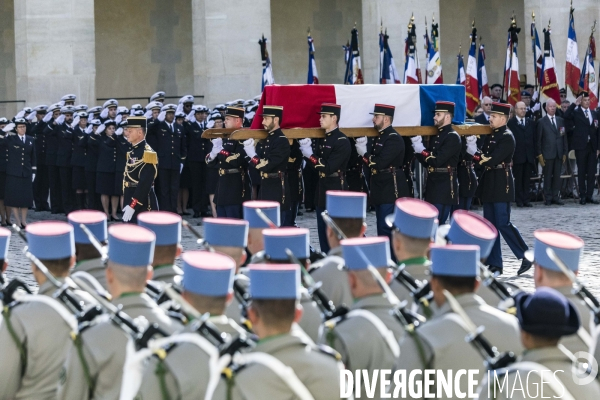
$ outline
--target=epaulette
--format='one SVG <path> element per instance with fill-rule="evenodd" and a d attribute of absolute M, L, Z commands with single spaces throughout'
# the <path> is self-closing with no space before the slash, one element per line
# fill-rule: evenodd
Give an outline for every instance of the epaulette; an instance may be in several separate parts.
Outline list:
<path fill-rule="evenodd" d="M 345 140 L 348 138 L 346 136 L 342 136 L 337 139 L 339 140 Z"/>
<path fill-rule="evenodd" d="M 158 162 L 157 153 L 151 150 L 150 151 L 146 149 L 144 151 L 142 162 L 155 165 L 159 163 Z"/>
<path fill-rule="evenodd" d="M 337 361 L 341 361 L 342 359 L 341 355 L 337 351 L 330 347 L 323 344 L 320 344 L 316 345 L 316 350 L 317 350 L 321 353 L 329 356 L 334 358 Z"/>

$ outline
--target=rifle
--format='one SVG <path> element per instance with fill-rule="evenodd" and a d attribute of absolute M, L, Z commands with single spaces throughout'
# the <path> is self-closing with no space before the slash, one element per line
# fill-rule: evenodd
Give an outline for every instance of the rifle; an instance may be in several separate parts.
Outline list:
<path fill-rule="evenodd" d="M 405 270 L 405 266 L 398 266 L 392 263 L 387 266 L 391 268 L 395 271 L 393 277 L 408 290 L 416 303 L 422 304 L 424 312 L 427 318 L 431 317 L 432 313 L 429 305 L 433 298 L 433 292 L 431 291 L 429 282 L 422 284 L 413 277 Z M 340 241 L 341 240 L 348 238 L 337 225 L 329 215 L 327 211 L 325 211 L 321 214 L 324 221 L 334 232 Z"/>
<path fill-rule="evenodd" d="M 600 325 L 600 304 L 596 298 L 593 295 L 568 267 L 563 262 L 552 248 L 547 248 L 546 253 L 554 263 L 556 263 L 561 270 L 569 279 L 573 284 L 573 293 L 581 299 L 592 312 L 594 315 L 594 321 L 596 325 Z"/>
<path fill-rule="evenodd" d="M 480 261 L 479 267 L 482 277 L 482 283 L 486 286 L 490 288 L 501 300 L 499 308 L 510 314 L 515 314 L 516 310 L 514 307 L 515 303 L 514 302 L 515 297 L 518 292 L 514 292 L 501 282 L 497 280 L 495 274 L 492 274 L 487 267 L 485 267 Z"/>
<path fill-rule="evenodd" d="M 20 289 L 24 291 L 29 294 L 33 294 L 32 293 L 27 284 L 22 281 L 18 279 L 13 279 L 7 284 L 5 280 L 0 272 L 0 300 L 5 307 L 14 301 L 14 293 Z"/>
<path fill-rule="evenodd" d="M 510 352 L 499 353 L 496 347 L 492 346 L 487 339 L 483 336 L 484 326 L 477 327 L 468 316 L 460 304 L 450 292 L 444 289 L 444 294 L 452 310 L 463 320 L 467 334 L 465 340 L 473 345 L 480 354 L 484 360 L 484 364 L 489 370 L 493 370 L 506 367 L 516 361 L 516 357 L 514 353 Z"/>

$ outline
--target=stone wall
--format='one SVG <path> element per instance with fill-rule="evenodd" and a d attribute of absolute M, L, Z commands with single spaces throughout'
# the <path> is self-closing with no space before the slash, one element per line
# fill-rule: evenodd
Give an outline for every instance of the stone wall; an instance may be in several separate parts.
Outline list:
<path fill-rule="evenodd" d="M 16 113 L 18 107 L 23 107 L 25 103 L 8 103 L 7 101 L 20 100 L 16 98 L 16 80 L 15 57 L 14 13 L 14 0 L 0 0 L 0 30 L 0 117 L 10 117 Z"/>

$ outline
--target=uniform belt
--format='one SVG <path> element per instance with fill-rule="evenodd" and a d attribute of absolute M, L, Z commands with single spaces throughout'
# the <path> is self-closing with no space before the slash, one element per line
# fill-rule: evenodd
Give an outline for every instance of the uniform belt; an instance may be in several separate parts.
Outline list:
<path fill-rule="evenodd" d="M 278 172 L 270 173 L 260 172 L 260 175 L 262 179 L 275 178 L 279 178 L 283 172 Z"/>
<path fill-rule="evenodd" d="M 389 167 L 389 168 L 380 169 L 380 170 L 375 169 L 371 169 L 372 176 L 373 175 L 388 173 L 393 173 L 397 171 L 397 168 L 393 167 Z"/>
<path fill-rule="evenodd" d="M 428 167 L 428 172 L 431 173 L 450 173 L 450 172 L 454 173 L 456 172 L 456 168 L 455 167 L 449 168 L 448 167 L 444 168 L 440 168 Z"/>
<path fill-rule="evenodd" d="M 490 170 L 503 169 L 511 168 L 512 167 L 512 163 L 510 164 L 503 163 L 492 167 L 486 167 L 486 170 Z"/>
<path fill-rule="evenodd" d="M 343 178 L 344 173 L 340 171 L 336 172 L 335 172 L 329 175 L 324 174 L 326 173 L 320 172 L 319 173 L 319 177 L 322 178 L 327 178 L 338 177 L 342 176 Z"/>
<path fill-rule="evenodd" d="M 133 182 L 129 182 L 125 181 L 123 185 L 125 186 L 123 187 L 129 187 L 134 188 L 138 186 L 138 184 Z"/>
<path fill-rule="evenodd" d="M 241 171 L 240 169 L 236 168 L 232 169 L 219 169 L 219 174 L 220 176 L 228 174 L 240 173 Z"/>

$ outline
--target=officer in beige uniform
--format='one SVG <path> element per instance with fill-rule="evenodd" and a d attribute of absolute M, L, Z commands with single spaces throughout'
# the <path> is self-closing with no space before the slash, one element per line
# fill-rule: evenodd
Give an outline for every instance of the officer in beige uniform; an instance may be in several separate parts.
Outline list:
<path fill-rule="evenodd" d="M 304 393 L 316 400 L 340 399 L 340 371 L 344 368 L 338 360 L 338 354 L 326 346 L 318 346 L 304 341 L 297 336 L 290 334 L 292 323 L 300 319 L 302 312 L 299 306 L 300 271 L 298 265 L 285 264 L 249 265 L 249 275 L 252 283 L 250 287 L 252 302 L 248 315 L 256 333 L 260 339 L 256 347 L 250 352 L 242 355 L 237 360 L 237 366 L 233 366 L 231 374 L 226 374 L 228 382 L 218 388 L 213 399 L 284 399 L 301 398 L 298 393 Z"/>
<path fill-rule="evenodd" d="M 144 293 L 147 280 L 152 276 L 151 262 L 155 243 L 155 234 L 146 228 L 129 224 L 117 224 L 108 228 L 108 240 L 109 248 L 106 272 L 107 284 L 114 304 L 121 307 L 122 311 L 132 318 L 144 317 L 150 324 L 155 323 L 167 333 L 172 333 L 182 328 L 180 324 L 176 323 Z M 58 399 L 118 398 L 121 388 L 123 368 L 125 362 L 127 345 L 130 338 L 121 328 L 109 320 L 101 322 L 81 332 L 80 336 L 81 348 L 71 346 L 63 369 L 58 389 Z"/>
<path fill-rule="evenodd" d="M 183 272 L 179 266 L 175 265 L 175 259 L 182 253 L 181 238 L 181 233 L 182 217 L 174 213 L 163 211 L 153 211 L 139 214 L 137 221 L 139 226 L 142 226 L 154 232 L 156 237 L 156 243 L 152 262 L 153 272 L 152 280 L 160 283 L 180 285 Z"/>
<path fill-rule="evenodd" d="M 346 315 L 325 322 L 322 336 L 319 342 L 328 344 L 340 353 L 346 369 L 351 371 L 360 370 L 368 370 L 369 376 L 373 376 L 374 370 L 385 369 L 394 370 L 397 358 L 399 354 L 398 340 L 404 335 L 404 328 L 390 313 L 391 306 L 383 291 L 368 268 L 369 264 L 375 267 L 385 280 L 390 281 L 388 266 L 391 262 L 388 237 L 373 237 L 371 238 L 358 238 L 342 240 L 341 245 L 351 292 L 355 301 Z M 377 386 L 375 393 L 380 393 L 380 387 Z"/>
<path fill-rule="evenodd" d="M 209 383 L 213 379 L 218 379 L 221 371 L 210 368 L 210 358 L 218 354 L 218 350 L 197 329 L 193 319 L 183 330 L 181 335 L 172 335 L 173 343 L 163 347 L 164 352 L 157 351 L 145 367 L 144 374 L 137 398 L 145 400 L 151 399 L 162 400 L 166 398 L 173 399 L 204 399 L 208 390 L 214 390 Z M 242 333 L 243 329 L 224 315 L 225 306 L 232 296 L 232 283 L 236 265 L 235 261 L 226 255 L 203 251 L 189 251 L 182 255 L 184 275 L 182 296 L 201 314 L 210 313 L 209 321 L 213 322 L 220 331 L 226 333 L 227 340 Z M 186 334 L 198 335 L 192 340 L 186 340 Z"/>
<path fill-rule="evenodd" d="M 346 274 L 342 269 L 344 262 L 342 255 L 341 240 L 331 227 L 326 226 L 326 235 L 330 250 L 325 258 L 312 264 L 310 272 L 315 281 L 322 283 L 321 289 L 333 303 L 336 308 L 343 305 L 349 307 L 353 302 L 352 296 Z M 328 215 L 347 238 L 362 237 L 366 230 L 366 218 L 367 196 L 365 192 L 335 191 L 329 190 L 326 194 L 326 203 Z"/>
<path fill-rule="evenodd" d="M 72 212 L 68 214 L 68 221 L 73 227 L 75 245 L 76 263 L 72 272 L 78 272 L 80 271 L 88 273 L 105 289 L 107 289 L 106 283 L 105 262 L 101 255 L 91 242 L 89 237 L 79 225 L 84 224 L 101 244 L 106 244 L 107 236 L 107 218 L 105 213 L 94 210 L 81 210 Z"/>
<path fill-rule="evenodd" d="M 399 267 L 404 269 L 411 277 L 423 284 L 429 280 L 429 269 L 430 265 L 427 254 L 438 225 L 438 210 L 431 204 L 415 198 L 404 197 L 396 200 L 394 213 L 386 217 L 386 222 L 392 230 L 392 245 Z M 410 307 L 414 299 L 410 290 L 399 279 L 394 279 L 389 286 L 400 300 L 406 300 Z M 427 307 L 431 305 L 427 302 L 423 302 L 420 306 Z"/>
<path fill-rule="evenodd" d="M 406 369 L 407 376 L 412 370 L 434 369 L 443 371 L 464 369 L 481 371 L 475 378 L 480 382 L 486 370 L 482 356 L 471 344 L 465 341 L 467 333 L 464 322 L 451 308 L 444 294 L 444 289 L 449 290 L 474 324 L 485 328 L 484 336 L 499 352 L 512 351 L 518 355 L 522 351 L 517 320 L 515 317 L 487 305 L 475 292 L 479 283 L 477 279 L 479 272 L 479 250 L 478 246 L 462 245 L 448 245 L 446 246 L 432 246 L 431 251 L 431 286 L 438 309 L 430 320 L 418 327 L 414 333 L 405 335 L 400 342 L 400 356 L 397 362 L 398 369 Z M 462 392 L 467 392 L 468 388 L 466 375 L 461 377 L 459 387 Z"/>
<path fill-rule="evenodd" d="M 575 334 L 562 336 L 560 343 L 573 353 L 581 351 L 588 351 L 593 345 L 592 315 L 589 309 L 581 299 L 572 293 L 573 283 L 549 257 L 546 253 L 547 246 L 553 248 L 558 256 L 573 273 L 577 274 L 579 267 L 579 262 L 584 244 L 583 240 L 578 236 L 565 232 L 547 229 L 542 229 L 534 231 L 534 251 L 527 253 L 527 258 L 534 263 L 534 282 L 536 288 L 549 287 L 558 291 L 574 304 L 580 315 L 581 327 Z"/>
<path fill-rule="evenodd" d="M 479 389 L 479 399 L 495 399 L 500 400 L 509 399 L 558 398 L 571 400 L 580 399 L 600 399 L 600 385 L 596 379 L 581 372 L 574 372 L 573 367 L 579 367 L 575 356 L 559 343 L 561 337 L 575 334 L 580 327 L 580 319 L 576 307 L 559 292 L 551 288 L 541 287 L 534 294 L 520 293 L 516 301 L 517 315 L 521 331 L 521 339 L 526 350 L 517 362 L 504 369 L 495 371 L 495 375 L 486 376 Z M 508 382 L 502 388 L 496 382 Z"/>
<path fill-rule="evenodd" d="M 263 230 L 265 259 L 270 263 L 291 263 L 285 249 L 289 249 L 298 260 L 306 267 L 309 256 L 309 230 L 302 228 L 281 228 L 279 229 L 267 229 Z M 323 320 L 320 310 L 309 294 L 306 288 L 302 287 L 300 291 L 300 304 L 303 309 L 302 316 L 299 322 L 300 328 L 315 342 L 318 340 L 319 330 Z"/>
<path fill-rule="evenodd" d="M 39 286 L 38 294 L 21 297 L 16 302 L 4 307 L 0 321 L 0 344 L 2 351 L 2 362 L 0 362 L 0 399 L 50 399 L 55 398 L 60 369 L 66 358 L 70 342 L 70 334 L 76 327 L 75 319 L 63 301 L 52 298 L 57 289 L 36 266 L 32 265 L 32 273 Z M 72 227 L 65 222 L 53 221 L 31 223 L 27 227 L 27 236 L 29 251 L 44 263 L 52 275 L 59 281 L 70 285 L 69 272 L 75 261 L 75 251 Z M 10 231 L 0 228 L 0 247 L 6 261 Z M 76 297 L 83 299 L 81 292 L 75 291 Z"/>

